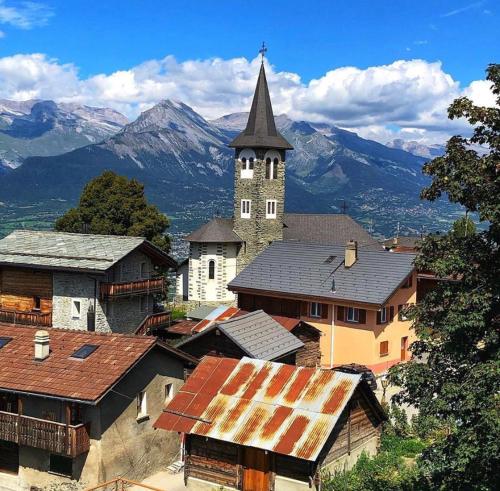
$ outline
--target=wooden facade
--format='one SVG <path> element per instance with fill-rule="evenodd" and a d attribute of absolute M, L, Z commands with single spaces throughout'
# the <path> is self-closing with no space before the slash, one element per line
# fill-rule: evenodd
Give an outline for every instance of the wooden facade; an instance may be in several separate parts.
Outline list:
<path fill-rule="evenodd" d="M 291 333 L 296 336 L 299 340 L 303 342 L 304 346 L 297 351 L 295 355 L 295 363 L 297 366 L 314 367 L 312 368 L 321 366 L 321 355 L 320 342 L 321 332 L 312 326 L 301 321 L 295 328 L 291 330 Z"/>
<path fill-rule="evenodd" d="M 243 490 L 250 489 L 254 491 L 269 491 L 274 489 L 274 484 L 277 477 L 288 478 L 303 484 L 305 489 L 314 483 L 318 489 L 321 481 L 321 470 L 328 466 L 334 466 L 336 461 L 363 447 L 367 442 L 379 439 L 383 417 L 365 394 L 363 386 L 358 386 L 351 399 L 339 418 L 337 424 L 325 443 L 316 461 L 310 461 L 286 455 L 271 452 L 195 435 L 186 435 L 185 446 L 185 482 L 191 477 L 219 485 Z"/>
<path fill-rule="evenodd" d="M 164 289 L 165 285 L 163 277 L 160 278 L 144 279 L 134 281 L 115 283 L 100 283 L 100 292 L 101 298 L 110 298 L 133 295 L 140 295 L 152 293 L 161 293 Z"/>

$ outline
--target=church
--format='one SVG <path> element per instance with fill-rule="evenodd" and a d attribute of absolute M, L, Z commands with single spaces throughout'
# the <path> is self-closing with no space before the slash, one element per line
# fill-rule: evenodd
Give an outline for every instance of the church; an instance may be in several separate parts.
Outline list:
<path fill-rule="evenodd" d="M 293 150 L 293 146 L 276 128 L 263 59 L 246 128 L 228 145 L 235 150 L 234 185 L 234 209 L 232 218 L 215 218 L 185 237 L 189 244 L 189 258 L 180 266 L 177 276 L 177 296 L 188 301 L 230 303 L 235 301 L 235 294 L 226 287 L 254 258 L 275 241 L 299 241 L 343 246 L 350 240 L 354 240 L 361 246 L 380 249 L 379 245 L 363 228 L 346 214 L 297 214 L 285 213 L 285 193 L 286 153 Z"/>

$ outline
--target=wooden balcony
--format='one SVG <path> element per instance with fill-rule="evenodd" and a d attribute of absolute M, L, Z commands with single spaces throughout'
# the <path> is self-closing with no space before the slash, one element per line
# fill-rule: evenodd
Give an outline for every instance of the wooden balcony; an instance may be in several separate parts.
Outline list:
<path fill-rule="evenodd" d="M 12 324 L 36 326 L 47 327 L 52 327 L 52 313 L 48 312 L 44 313 L 35 311 L 28 311 L 28 312 L 0 309 L 0 322 L 8 323 Z"/>
<path fill-rule="evenodd" d="M 114 283 L 101 283 L 100 288 L 101 298 L 134 295 L 139 295 L 151 293 L 161 293 L 164 289 L 164 278 L 155 278 L 153 279 L 147 279 L 128 282 Z"/>
<path fill-rule="evenodd" d="M 170 326 L 172 321 L 171 312 L 169 311 L 162 312 L 156 313 L 147 316 L 135 332 L 135 334 L 142 335 L 148 335 L 159 329 L 164 329 Z"/>
<path fill-rule="evenodd" d="M 60 423 L 12 413 L 0 411 L 0 439 L 31 447 L 42 449 L 58 454 L 74 457 L 88 451 L 90 447 L 89 429 L 85 424 L 74 425 L 67 425 Z"/>

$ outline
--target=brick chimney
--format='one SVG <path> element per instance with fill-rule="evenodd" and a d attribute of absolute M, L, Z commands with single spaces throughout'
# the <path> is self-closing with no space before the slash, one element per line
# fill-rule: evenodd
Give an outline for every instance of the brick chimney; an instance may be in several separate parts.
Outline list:
<path fill-rule="evenodd" d="M 357 260 L 358 249 L 357 242 L 353 240 L 351 240 L 346 244 L 345 253 L 345 259 L 344 264 L 346 268 L 350 268 Z"/>
<path fill-rule="evenodd" d="M 35 348 L 34 357 L 36 361 L 42 361 L 46 359 L 49 355 L 50 351 L 49 340 L 49 333 L 44 330 L 39 330 L 35 333 L 34 342 Z"/>

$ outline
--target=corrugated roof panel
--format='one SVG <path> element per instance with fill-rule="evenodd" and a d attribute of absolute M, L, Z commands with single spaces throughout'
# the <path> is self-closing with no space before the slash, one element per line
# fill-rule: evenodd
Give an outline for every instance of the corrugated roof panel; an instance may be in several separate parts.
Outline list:
<path fill-rule="evenodd" d="M 155 427 L 191 433 L 238 444 L 263 449 L 312 461 L 316 459 L 336 424 L 340 415 L 361 379 L 361 375 L 325 370 L 297 367 L 246 358 L 236 360 L 205 357 L 180 392 L 169 405 L 166 411 L 183 407 L 189 399 L 186 395 L 180 396 L 186 387 L 191 390 L 195 387 L 200 391 L 183 411 L 183 416 L 191 416 L 191 419 L 181 416 L 176 420 L 165 413 L 155 422 Z M 212 391 L 213 386 L 219 387 L 216 392 Z"/>

